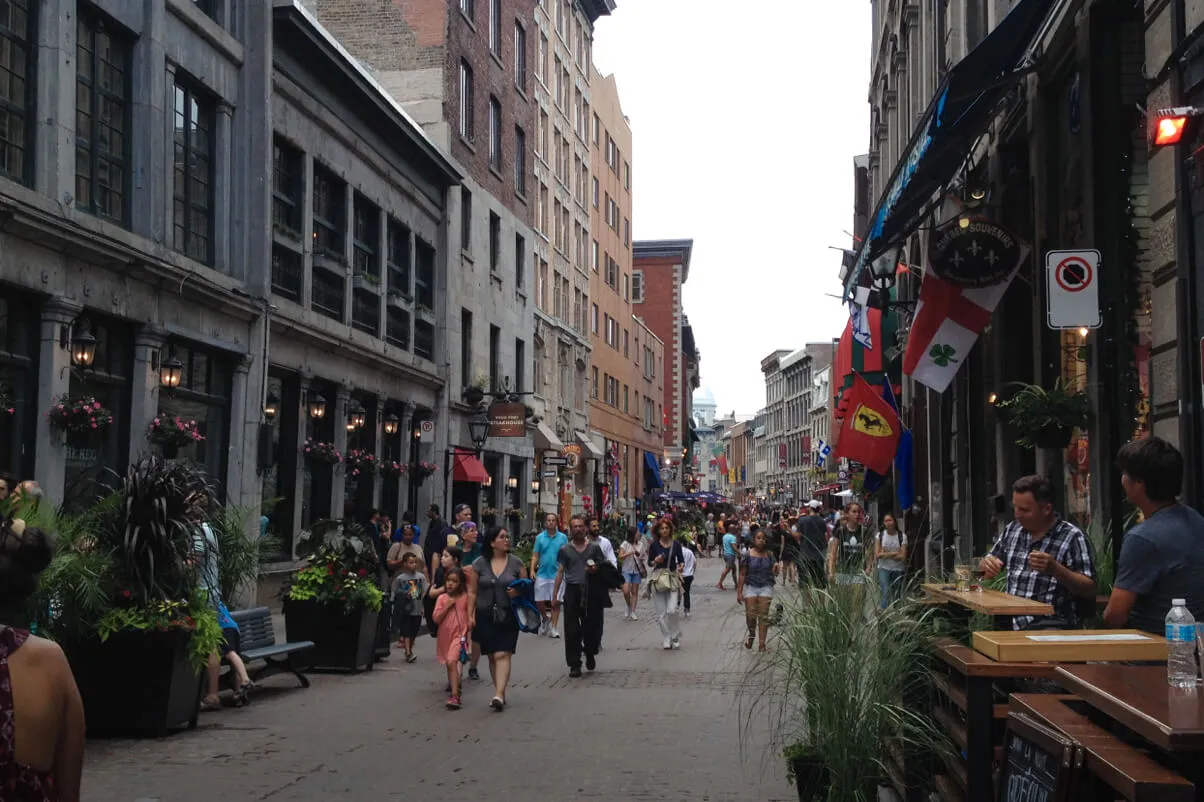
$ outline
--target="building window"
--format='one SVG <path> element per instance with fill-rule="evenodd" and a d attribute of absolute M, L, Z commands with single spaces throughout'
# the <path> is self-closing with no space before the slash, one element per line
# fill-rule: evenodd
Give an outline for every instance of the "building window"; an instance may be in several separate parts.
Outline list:
<path fill-rule="evenodd" d="M 187 256 L 207 264 L 212 261 L 213 200 L 212 195 L 213 173 L 213 138 L 215 105 L 211 99 L 203 97 L 191 86 L 177 82 L 174 87 L 174 159 L 173 182 L 173 248 Z"/>
<path fill-rule="evenodd" d="M 624 161 L 624 170 L 623 174 L 624 182 L 624 189 L 630 192 L 631 186 L 631 167 L 629 161 Z"/>
<path fill-rule="evenodd" d="M 623 235 L 624 241 L 624 246 L 630 247 L 630 222 L 629 218 L 624 217 L 624 231 Z"/>
<path fill-rule="evenodd" d="M 501 355 L 500 350 L 501 344 L 500 340 L 501 336 L 501 331 L 499 327 L 492 325 L 490 327 L 489 350 L 489 374 L 490 390 L 496 389 L 501 386 Z"/>
<path fill-rule="evenodd" d="M 607 254 L 605 256 L 606 270 L 604 278 L 607 285 L 617 291 L 618 289 L 618 262 Z"/>
<path fill-rule="evenodd" d="M 315 253 L 328 256 L 345 263 L 344 239 L 346 222 L 345 207 L 345 185 L 315 163 L 313 183 L 313 241 Z"/>
<path fill-rule="evenodd" d="M 415 272 L 415 300 L 417 305 L 428 310 L 434 310 L 434 291 L 436 252 L 434 248 L 423 240 L 417 239 L 415 250 L 416 257 Z M 417 349 L 417 332 L 415 338 L 415 346 Z"/>
<path fill-rule="evenodd" d="M 592 180 L 592 202 L 594 209 L 599 209 L 600 184 L 598 178 L 595 176 Z"/>
<path fill-rule="evenodd" d="M 459 7 L 461 12 L 470 20 L 475 20 L 475 0 L 459 0 Z"/>
<path fill-rule="evenodd" d="M 520 195 L 526 195 L 526 175 L 527 171 L 525 155 L 526 144 L 525 133 L 521 127 L 515 126 L 515 146 L 514 175 L 515 191 Z"/>
<path fill-rule="evenodd" d="M 595 399 L 599 398 L 599 368 L 595 366 L 592 369 L 591 397 Z"/>
<path fill-rule="evenodd" d="M 491 211 L 489 215 L 489 255 L 491 272 L 497 272 L 500 266 L 501 250 L 501 219 L 497 214 Z"/>
<path fill-rule="evenodd" d="M 413 343 L 413 351 L 414 355 L 429 361 L 434 361 L 434 326 L 430 322 L 422 320 L 416 320 L 414 324 Z"/>
<path fill-rule="evenodd" d="M 502 115 L 500 103 L 496 98 L 491 96 L 489 102 L 489 164 L 492 169 L 500 172 L 502 165 Z"/>
<path fill-rule="evenodd" d="M 472 231 L 472 193 L 467 187 L 461 186 L 461 207 L 460 211 L 461 237 L 461 244 L 462 250 L 467 251 L 471 250 L 472 239 L 471 235 Z"/>
<path fill-rule="evenodd" d="M 461 309 L 461 339 L 460 343 L 461 385 L 466 388 L 472 386 L 474 380 L 472 366 L 472 349 L 473 317 L 472 312 L 466 309 Z"/>
<path fill-rule="evenodd" d="M 501 4 L 501 0 L 489 0 L 489 46 L 492 53 L 498 56 L 501 54 L 501 46 L 502 36 L 501 29 L 502 25 Z"/>
<path fill-rule="evenodd" d="M 225 353 L 174 340 L 168 347 L 183 364 L 180 385 L 170 393 L 159 393 L 158 415 L 195 421 L 198 429 L 205 439 L 183 448 L 182 454 L 190 460 L 201 465 L 212 480 L 219 485 L 224 483 L 229 447 L 228 437 L 231 414 L 230 403 L 233 385 L 234 369 L 233 360 Z"/>
<path fill-rule="evenodd" d="M 591 332 L 596 336 L 599 332 L 599 308 L 596 303 L 591 305 Z"/>
<path fill-rule="evenodd" d="M 516 21 L 514 33 L 514 69 L 516 86 L 524 92 L 527 88 L 527 67 L 528 61 L 526 31 L 520 22 Z"/>
<path fill-rule="evenodd" d="M 644 275 L 642 270 L 633 270 L 631 280 L 631 299 L 632 303 L 642 303 L 644 299 Z"/>
<path fill-rule="evenodd" d="M 516 290 L 523 290 L 525 286 L 525 274 L 527 247 L 524 236 L 516 233 L 515 238 L 515 284 Z"/>
<path fill-rule="evenodd" d="M 32 161 L 27 155 L 35 104 L 35 84 L 36 47 L 30 47 L 37 13 L 30 14 L 28 0 L 10 0 L 3 8 L 8 13 L 0 14 L 0 121 L 0 171 L 10 178 L 25 183 L 30 182 Z"/>
<path fill-rule="evenodd" d="M 273 242 L 272 251 L 272 292 L 296 303 L 300 303 L 301 299 L 303 279 L 303 266 L 301 254 L 296 251 Z"/>
<path fill-rule="evenodd" d="M 82 10 L 77 22 L 76 160 L 75 207 L 122 224 L 127 218 L 126 205 L 129 155 L 125 133 L 128 129 L 128 70 L 131 48 L 128 42 L 115 36 L 99 15 Z"/>
<path fill-rule="evenodd" d="M 391 306 L 387 309 L 385 342 L 405 350 L 409 350 L 410 344 L 410 316 L 407 310 Z"/>
<path fill-rule="evenodd" d="M 543 159 L 546 163 L 549 148 L 548 139 L 550 124 L 550 119 L 548 113 L 541 109 L 539 115 L 540 120 L 537 141 L 537 152 Z"/>
<path fill-rule="evenodd" d="M 474 136 L 474 77 L 472 68 L 464 61 L 460 61 L 459 88 L 460 92 L 459 103 L 459 133 L 465 139 L 471 141 Z"/>
<path fill-rule="evenodd" d="M 597 273 L 599 270 L 599 256 L 600 250 L 598 240 L 593 240 L 591 248 L 591 265 L 593 272 Z"/>
<path fill-rule="evenodd" d="M 622 279 L 622 292 L 624 301 L 630 301 L 629 288 L 629 277 L 627 274 L 623 274 Z"/>
<path fill-rule="evenodd" d="M 624 357 L 630 358 L 630 333 L 628 329 L 624 328 L 623 331 L 623 349 Z"/>
<path fill-rule="evenodd" d="M 537 57 L 537 74 L 540 81 L 546 86 L 547 84 L 547 74 L 549 43 L 547 37 L 541 33 Z"/>
<path fill-rule="evenodd" d="M 565 77 L 566 73 L 563 69 L 559 57 L 554 57 L 554 76 L 555 81 L 554 94 L 554 102 L 562 111 L 564 107 L 562 102 L 565 90 Z"/>
<path fill-rule="evenodd" d="M 515 391 L 521 393 L 525 385 L 525 370 L 526 366 L 525 343 L 522 339 L 516 339 L 515 344 Z"/>
<path fill-rule="evenodd" d="M 380 209 L 357 193 L 353 205 L 353 274 L 379 279 L 380 274 L 379 259 L 379 227 Z"/>
<path fill-rule="evenodd" d="M 278 229 L 300 240 L 302 227 L 301 216 L 303 197 L 303 157 L 300 151 L 293 148 L 277 137 L 273 144 L 273 226 Z"/>
<path fill-rule="evenodd" d="M 388 291 L 392 294 L 398 294 L 404 297 L 411 297 L 411 258 L 409 244 L 410 232 L 406 227 L 391 217 L 388 221 L 387 238 L 387 271 Z M 408 347 L 408 335 L 406 339 Z"/>

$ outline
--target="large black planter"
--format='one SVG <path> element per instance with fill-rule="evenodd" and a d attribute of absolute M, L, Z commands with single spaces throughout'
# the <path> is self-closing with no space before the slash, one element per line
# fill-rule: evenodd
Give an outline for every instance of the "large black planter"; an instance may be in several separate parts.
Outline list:
<path fill-rule="evenodd" d="M 1064 427 L 1056 426 L 1047 426 L 1033 433 L 1031 438 L 1037 448 L 1063 450 L 1069 446 L 1073 435 L 1073 429 L 1069 427 Z"/>
<path fill-rule="evenodd" d="M 385 660 L 390 656 L 392 639 L 391 632 L 393 605 L 392 599 L 387 596 L 382 601 L 382 606 L 377 616 L 377 622 L 374 652 L 375 660 Z"/>
<path fill-rule="evenodd" d="M 827 767 L 820 758 L 812 756 L 790 758 L 790 765 L 798 795 L 799 802 L 823 802 L 827 799 L 830 788 L 830 779 Z"/>
<path fill-rule="evenodd" d="M 173 629 L 165 631 L 123 631 L 115 633 L 102 643 L 97 637 L 66 645 L 66 652 L 84 703 L 88 735 L 165 735 L 170 731 L 196 727 L 204 675 L 188 664 L 188 647 L 193 633 L 188 630 Z"/>
<path fill-rule="evenodd" d="M 370 670 L 374 665 L 378 617 L 378 613 L 361 610 L 354 613 L 346 613 L 341 606 L 328 605 L 312 601 L 298 601 L 286 599 L 283 606 L 285 616 L 286 638 L 289 642 L 312 641 L 315 645 L 312 651 L 312 669 L 319 670 L 350 671 Z"/>

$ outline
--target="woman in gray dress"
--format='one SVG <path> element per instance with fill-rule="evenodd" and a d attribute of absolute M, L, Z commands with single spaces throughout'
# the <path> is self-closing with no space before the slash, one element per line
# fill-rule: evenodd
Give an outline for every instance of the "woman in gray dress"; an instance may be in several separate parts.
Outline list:
<path fill-rule="evenodd" d="M 518 594 L 509 586 L 514 580 L 527 578 L 526 568 L 521 560 L 510 553 L 511 538 L 506 528 L 495 528 L 486 534 L 482 544 L 483 553 L 472 565 L 472 571 L 467 572 L 468 580 L 469 608 L 475 612 L 471 618 L 472 640 L 480 645 L 481 652 L 488 657 L 491 677 L 496 689 L 489 705 L 497 712 L 504 710 L 506 703 L 506 691 L 510 676 L 512 656 L 516 650 L 519 628 L 509 600 Z"/>

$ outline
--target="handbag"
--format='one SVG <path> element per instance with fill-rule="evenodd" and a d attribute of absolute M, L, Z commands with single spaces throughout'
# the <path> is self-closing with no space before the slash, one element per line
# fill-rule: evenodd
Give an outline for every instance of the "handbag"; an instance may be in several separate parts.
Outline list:
<path fill-rule="evenodd" d="M 658 569 L 654 574 L 652 580 L 652 585 L 655 590 L 659 592 L 677 592 L 681 587 L 681 578 L 675 570 L 665 569 Z"/>
<path fill-rule="evenodd" d="M 463 636 L 460 639 L 459 663 L 466 664 L 470 661 L 470 655 L 467 643 L 467 638 Z"/>

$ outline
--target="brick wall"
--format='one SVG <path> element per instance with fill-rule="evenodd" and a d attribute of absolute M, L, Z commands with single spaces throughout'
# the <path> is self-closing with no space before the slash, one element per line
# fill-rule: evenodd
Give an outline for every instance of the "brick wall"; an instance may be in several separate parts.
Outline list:
<path fill-rule="evenodd" d="M 504 0 L 502 7 L 499 54 L 495 55 L 489 49 L 489 0 L 476 0 L 473 21 L 464 16 L 455 0 L 316 0 L 317 18 L 429 132 L 446 131 L 446 141 L 440 142 L 477 182 L 525 223 L 533 223 L 533 205 L 515 192 L 515 167 L 516 125 L 526 133 L 525 159 L 527 192 L 532 186 L 532 156 L 535 131 L 535 107 L 527 95 L 515 88 L 515 22 L 522 25 L 527 34 L 527 83 L 530 88 L 535 68 L 534 0 Z M 470 142 L 459 136 L 460 60 L 467 61 L 474 75 L 474 131 Z M 501 167 L 495 171 L 489 165 L 489 102 L 492 95 L 501 103 Z"/>
<path fill-rule="evenodd" d="M 681 442 L 680 395 L 683 379 L 680 335 L 681 317 L 681 301 L 680 268 L 675 259 L 645 259 L 635 258 L 634 268 L 644 272 L 644 302 L 635 307 L 635 314 L 644 319 L 648 326 L 664 343 L 665 356 L 660 371 L 664 381 L 663 409 L 667 414 L 664 442 L 671 450 L 679 451 Z"/>

